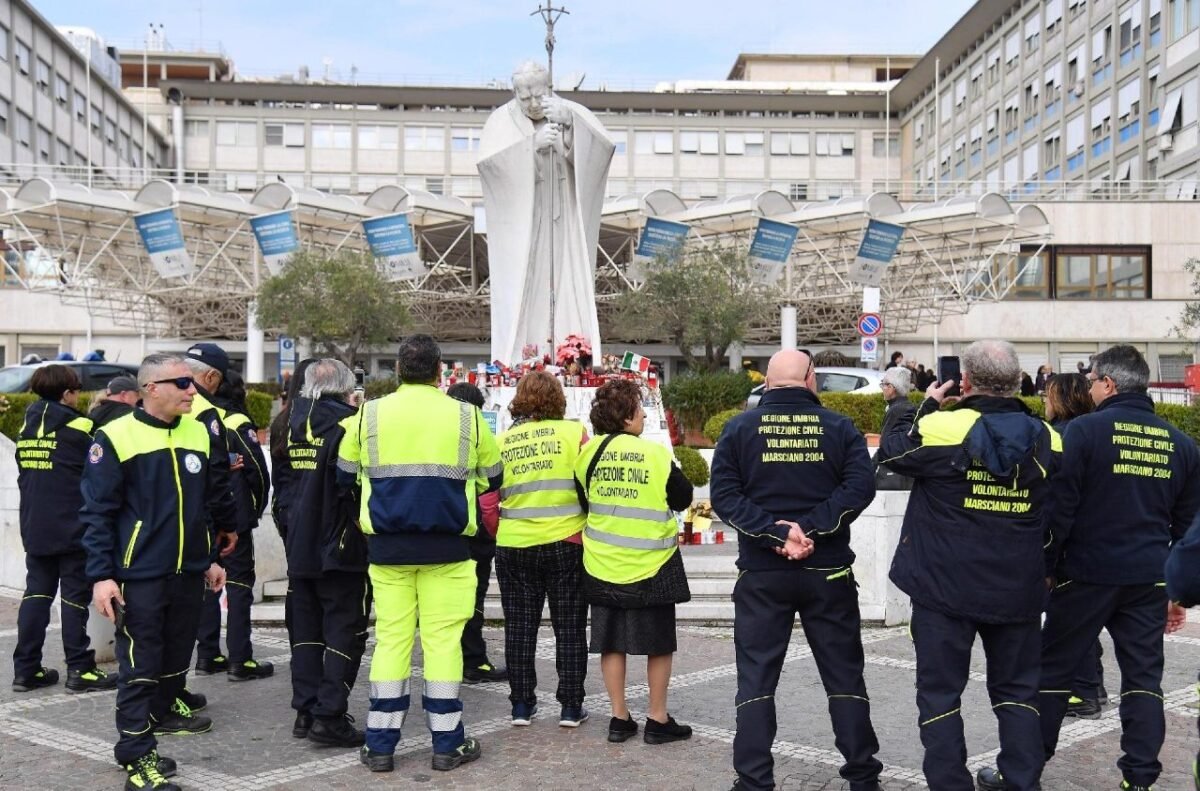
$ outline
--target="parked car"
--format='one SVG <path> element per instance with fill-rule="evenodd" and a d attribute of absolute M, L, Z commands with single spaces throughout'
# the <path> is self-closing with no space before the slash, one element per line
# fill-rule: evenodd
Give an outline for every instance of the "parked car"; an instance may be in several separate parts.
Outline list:
<path fill-rule="evenodd" d="M 872 369 L 849 367 L 816 367 L 817 392 L 866 394 L 881 393 L 882 372 Z M 762 394 L 765 390 L 765 384 L 761 384 L 753 388 L 747 401 L 747 408 L 757 407 Z"/>
<path fill-rule="evenodd" d="M 30 382 L 34 372 L 39 367 L 52 364 L 64 365 L 73 368 L 79 376 L 82 383 L 82 389 L 89 392 L 103 390 L 114 377 L 122 375 L 137 376 L 138 369 L 137 365 L 99 361 L 94 362 L 72 361 L 47 361 L 41 363 L 7 366 L 0 369 L 0 393 L 22 393 L 30 391 Z"/>

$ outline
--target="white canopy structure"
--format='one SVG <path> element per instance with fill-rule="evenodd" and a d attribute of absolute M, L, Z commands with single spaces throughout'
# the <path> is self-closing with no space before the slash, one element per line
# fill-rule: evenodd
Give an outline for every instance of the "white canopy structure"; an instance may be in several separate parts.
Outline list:
<path fill-rule="evenodd" d="M 59 293 L 64 300 L 148 332 L 189 337 L 242 338 L 247 326 L 247 307 L 266 273 L 249 222 L 254 216 L 291 210 L 303 249 L 368 251 L 362 220 L 406 212 L 427 271 L 419 278 L 395 283 L 409 294 L 418 326 L 444 340 L 486 342 L 489 325 L 486 227 L 476 208 L 459 198 L 387 185 L 362 198 L 274 183 L 247 194 L 217 192 L 153 179 L 134 191 L 105 190 L 35 178 L 0 196 L 0 227 L 4 228 L 9 258 L 21 255 L 24 264 L 10 272 L 28 290 Z M 1022 271 L 1010 263 L 1024 250 L 1037 249 L 1051 238 L 1047 218 L 1035 204 L 1022 204 L 1018 210 L 1000 195 L 964 196 L 905 207 L 885 192 L 798 205 L 772 190 L 716 201 L 688 204 L 667 189 L 613 199 L 605 206 L 597 252 L 596 291 L 606 338 L 614 332 L 606 310 L 620 293 L 641 287 L 630 271 L 639 235 L 648 216 L 688 224 L 690 244 L 749 244 L 760 218 L 794 225 L 799 233 L 779 284 L 761 288 L 764 301 L 798 307 L 800 340 L 812 344 L 853 342 L 853 319 L 861 308 L 862 286 L 850 280 L 849 271 L 869 220 L 880 220 L 904 227 L 904 236 L 882 282 L 882 307 L 888 331 L 903 333 L 979 302 L 1002 299 Z M 161 278 L 147 255 L 134 216 L 166 207 L 175 210 L 193 267 L 183 277 Z M 780 337 L 772 321 L 754 329 L 751 340 L 769 342 Z"/>

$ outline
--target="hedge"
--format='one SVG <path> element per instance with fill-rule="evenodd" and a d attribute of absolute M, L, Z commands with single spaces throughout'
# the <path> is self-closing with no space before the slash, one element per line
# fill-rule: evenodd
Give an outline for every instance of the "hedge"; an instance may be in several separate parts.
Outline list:
<path fill-rule="evenodd" d="M 280 397 L 282 390 L 282 386 L 279 382 L 272 381 L 266 382 L 245 383 L 245 389 L 249 392 L 258 392 L 267 394 L 274 398 Z"/>
<path fill-rule="evenodd" d="M 247 413 L 257 428 L 267 428 L 271 422 L 273 405 L 276 398 L 266 392 L 248 391 L 246 395 L 246 403 Z"/>
<path fill-rule="evenodd" d="M 664 406 L 672 411 L 685 427 L 691 429 L 703 429 L 709 418 L 721 411 L 743 406 L 753 386 L 748 375 L 743 372 L 724 371 L 713 373 L 689 373 L 675 377 L 661 388 Z"/>
<path fill-rule="evenodd" d="M 703 432 L 704 436 L 711 442 L 715 444 L 718 440 L 725 426 L 728 421 L 742 412 L 744 410 L 738 409 L 729 409 L 718 413 L 709 418 L 704 425 Z"/>
<path fill-rule="evenodd" d="M 696 449 L 684 446 L 676 446 L 674 450 L 675 456 L 678 461 L 683 472 L 695 488 L 706 485 L 709 480 L 709 467 L 702 455 Z"/>

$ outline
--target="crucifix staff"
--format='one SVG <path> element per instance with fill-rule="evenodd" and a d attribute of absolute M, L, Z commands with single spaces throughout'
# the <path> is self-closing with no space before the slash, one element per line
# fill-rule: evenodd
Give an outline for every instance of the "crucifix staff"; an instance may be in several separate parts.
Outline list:
<path fill-rule="evenodd" d="M 557 186 L 557 160 L 553 146 L 549 149 L 550 165 L 550 178 L 549 249 L 550 256 L 549 267 L 549 342 L 551 355 L 555 355 L 556 313 L 555 239 L 555 225 L 558 205 Z M 569 13 L 564 7 L 554 8 L 552 0 L 546 0 L 545 6 L 540 5 L 530 16 L 539 15 L 546 25 L 545 46 L 548 57 L 548 93 L 553 96 L 554 83 L 553 78 L 553 57 L 556 40 L 554 33 L 555 25 L 562 16 Z"/>

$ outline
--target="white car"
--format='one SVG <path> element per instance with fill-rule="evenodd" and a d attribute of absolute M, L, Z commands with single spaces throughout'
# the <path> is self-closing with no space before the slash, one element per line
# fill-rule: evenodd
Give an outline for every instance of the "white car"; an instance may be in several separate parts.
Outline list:
<path fill-rule="evenodd" d="M 816 367 L 817 393 L 843 393 L 866 394 L 881 393 L 882 372 L 874 369 L 850 367 Z M 752 389 L 747 402 L 747 409 L 756 407 L 762 394 L 765 390 L 765 384 L 761 384 Z"/>

